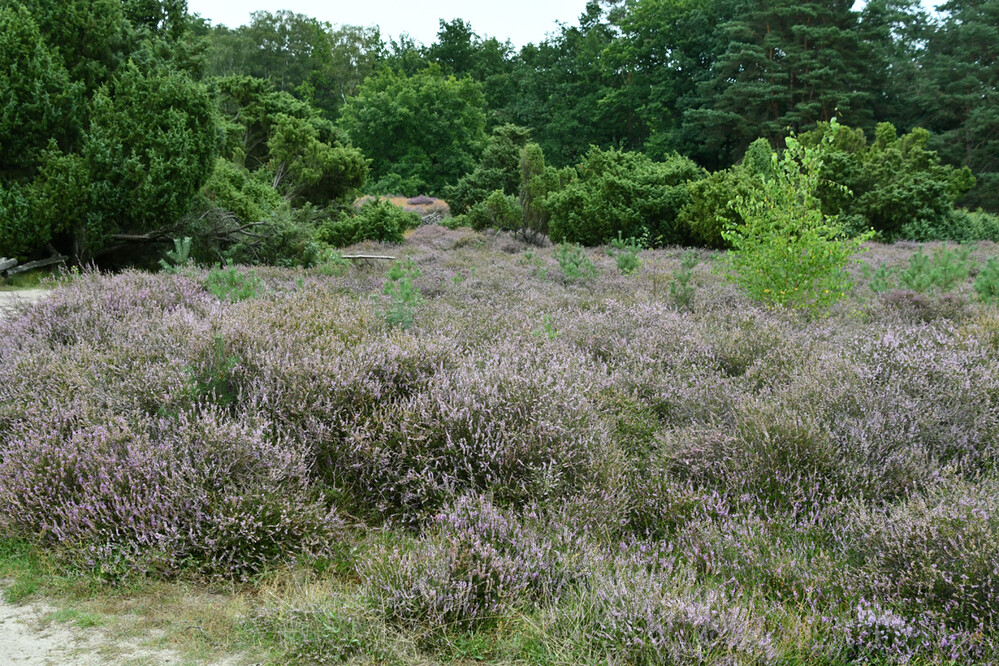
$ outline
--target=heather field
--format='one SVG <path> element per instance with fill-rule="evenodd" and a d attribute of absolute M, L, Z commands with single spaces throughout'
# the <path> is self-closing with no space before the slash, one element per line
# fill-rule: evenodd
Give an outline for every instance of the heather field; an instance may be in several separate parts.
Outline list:
<path fill-rule="evenodd" d="M 819 313 L 769 309 L 751 300 L 713 268 L 719 255 L 676 248 L 641 252 L 638 271 L 625 275 L 603 248 L 587 251 L 598 271 L 568 279 L 552 248 L 534 248 L 509 236 L 424 226 L 399 246 L 360 245 L 351 250 L 413 259 L 392 281 L 386 261 L 328 265 L 320 269 L 241 268 L 222 274 L 199 269 L 74 276 L 42 302 L 0 321 L 0 572 L 15 570 L 12 559 L 37 561 L 97 592 L 169 580 L 240 595 L 242 612 L 212 645 L 278 663 L 775 664 L 985 664 L 999 661 L 999 310 L 977 298 L 974 274 L 999 248 L 987 242 L 974 249 L 972 273 L 940 288 L 891 289 L 888 268 L 910 268 L 915 244 L 872 245 L 851 270 L 856 286 L 846 299 Z M 409 279 L 422 298 L 399 297 Z"/>

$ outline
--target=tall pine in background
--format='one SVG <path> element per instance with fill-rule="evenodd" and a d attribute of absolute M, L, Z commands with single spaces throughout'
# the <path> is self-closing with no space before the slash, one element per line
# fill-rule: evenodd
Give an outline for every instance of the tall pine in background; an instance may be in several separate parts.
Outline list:
<path fill-rule="evenodd" d="M 774 2 L 752 0 L 734 5 L 732 18 L 718 28 L 727 48 L 713 64 L 711 78 L 698 86 L 697 103 L 686 115 L 687 134 L 695 133 L 703 137 L 698 156 L 707 167 L 725 166 L 739 158 L 751 141 L 762 136 L 779 146 L 789 130 L 797 132 L 838 115 L 852 126 L 870 127 L 873 122 L 871 95 L 868 90 L 869 68 L 880 56 L 864 41 L 858 27 L 858 13 L 852 11 L 853 0 L 778 0 Z"/>
<path fill-rule="evenodd" d="M 980 206 L 993 212 L 999 212 L 999 0 L 951 0 L 937 9 L 944 15 L 941 25 L 930 37 L 923 65 L 924 72 L 931 85 L 924 103 L 927 126 L 935 133 L 932 145 L 950 164 L 969 166 L 978 178 L 977 187 L 961 202 L 970 207 Z"/>

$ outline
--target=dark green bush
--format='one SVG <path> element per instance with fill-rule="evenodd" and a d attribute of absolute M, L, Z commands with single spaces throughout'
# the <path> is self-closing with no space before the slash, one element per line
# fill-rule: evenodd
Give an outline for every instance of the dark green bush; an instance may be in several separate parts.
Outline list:
<path fill-rule="evenodd" d="M 957 208 L 938 220 L 914 220 L 904 225 L 900 233 L 901 237 L 922 242 L 943 239 L 961 242 L 974 242 L 985 240 L 999 241 L 999 216 L 981 210 L 973 211 Z"/>
<path fill-rule="evenodd" d="M 905 238 L 924 240 L 958 240 L 949 236 L 954 203 L 975 184 L 975 179 L 967 168 L 958 169 L 942 164 L 936 152 L 926 149 L 930 133 L 920 127 L 900 137 L 891 123 L 879 123 L 872 143 L 868 144 L 861 129 L 843 128 L 823 157 L 822 178 L 827 185 L 820 186 L 819 193 L 825 215 L 840 215 L 840 221 L 855 233 L 871 227 L 885 240 Z M 802 135 L 801 140 L 806 146 L 818 146 L 829 131 L 829 123 L 820 123 L 816 130 Z M 845 186 L 853 195 L 848 194 L 839 186 Z"/>
<path fill-rule="evenodd" d="M 646 237 L 652 245 L 680 244 L 688 241 L 687 234 L 677 221 L 678 213 L 690 200 L 686 182 L 703 177 L 703 171 L 687 158 L 675 154 L 663 162 L 656 162 L 641 153 L 605 150 L 593 147 L 576 169 L 576 178 L 562 189 L 549 195 L 546 204 L 550 214 L 549 230 L 552 241 L 580 243 L 589 247 L 604 244 L 619 236 L 635 238 Z"/>
<path fill-rule="evenodd" d="M 407 212 L 387 201 L 381 199 L 366 203 L 354 216 L 346 215 L 330 220 L 321 226 L 316 236 L 319 240 L 335 247 L 344 247 L 368 240 L 390 243 L 401 243 L 403 239 L 403 231 L 418 226 L 420 219 L 416 213 Z"/>
<path fill-rule="evenodd" d="M 508 195 L 517 194 L 520 177 L 521 152 L 528 141 L 529 129 L 510 124 L 505 124 L 493 130 L 479 163 L 474 170 L 460 179 L 456 184 L 446 187 L 443 191 L 443 196 L 447 201 L 453 213 L 460 214 L 470 210 L 478 203 L 482 202 L 497 189 Z"/>
<path fill-rule="evenodd" d="M 463 223 L 472 228 L 478 230 L 493 228 L 504 230 L 516 230 L 522 227 L 523 216 L 517 199 L 512 196 L 505 194 L 503 190 L 496 189 L 483 200 L 473 205 L 463 217 Z"/>
<path fill-rule="evenodd" d="M 745 169 L 737 166 L 732 168 L 712 173 L 702 180 L 692 181 L 688 185 L 690 200 L 681 210 L 677 218 L 677 226 L 683 229 L 693 244 L 719 249 L 726 249 L 731 247 L 723 237 L 722 233 L 728 225 L 739 226 L 745 223 L 739 213 L 728 204 L 735 196 L 750 197 L 759 184 L 759 177 L 754 177 Z"/>

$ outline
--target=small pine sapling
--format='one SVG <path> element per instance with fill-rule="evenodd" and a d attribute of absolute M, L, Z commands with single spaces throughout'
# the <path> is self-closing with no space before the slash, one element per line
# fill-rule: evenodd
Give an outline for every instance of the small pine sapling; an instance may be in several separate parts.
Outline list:
<path fill-rule="evenodd" d="M 423 302 L 419 289 L 413 285 L 413 280 L 422 274 L 411 257 L 406 260 L 394 263 L 387 275 L 388 280 L 384 287 L 384 294 L 390 297 L 391 305 L 385 316 L 387 324 L 391 327 L 398 327 L 406 331 L 413 326 L 416 307 Z"/>

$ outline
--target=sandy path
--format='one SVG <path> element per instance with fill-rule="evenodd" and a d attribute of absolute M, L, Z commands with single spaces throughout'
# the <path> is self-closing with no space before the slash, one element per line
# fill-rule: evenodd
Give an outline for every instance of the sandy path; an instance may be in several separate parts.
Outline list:
<path fill-rule="evenodd" d="M 33 303 L 42 299 L 48 292 L 48 290 L 38 289 L 26 289 L 28 290 L 6 291 L 0 291 L 0 317 L 2 317 L 14 307 L 21 303 Z"/>
<path fill-rule="evenodd" d="M 45 617 L 53 612 L 53 608 L 37 603 L 15 606 L 0 600 L 0 664 L 35 665 L 53 665 L 64 664 L 78 666 L 107 663 L 98 656 L 98 636 L 96 632 L 73 631 L 65 626 L 46 621 Z"/>

